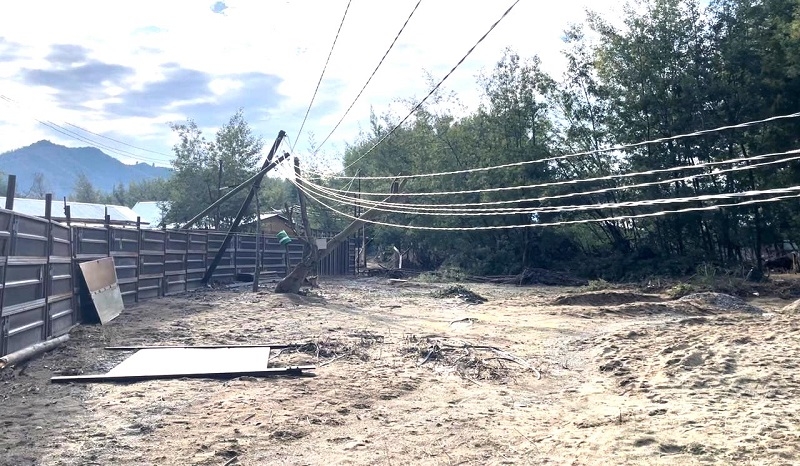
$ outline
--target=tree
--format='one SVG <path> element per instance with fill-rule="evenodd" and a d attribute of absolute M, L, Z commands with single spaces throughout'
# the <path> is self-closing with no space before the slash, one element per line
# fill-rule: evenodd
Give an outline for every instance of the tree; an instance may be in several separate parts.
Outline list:
<path fill-rule="evenodd" d="M 173 147 L 176 157 L 172 162 L 175 172 L 169 183 L 169 201 L 171 206 L 166 218 L 167 223 L 183 223 L 225 194 L 226 190 L 236 186 L 255 173 L 259 155 L 263 147 L 263 141 L 253 134 L 251 129 L 244 119 L 240 109 L 217 133 L 213 142 L 206 139 L 195 122 L 190 120 L 182 124 L 174 124 L 170 127 L 178 134 L 179 142 Z M 239 193 L 219 207 L 213 218 L 207 218 L 198 222 L 198 226 L 206 228 L 224 228 L 231 224 L 247 194 L 246 190 Z M 245 215 L 253 216 L 254 205 Z"/>
<path fill-rule="evenodd" d="M 99 203 L 102 194 L 95 188 L 89 179 L 84 173 L 80 173 L 74 185 L 73 191 L 69 199 L 76 202 L 91 203 Z"/>
<path fill-rule="evenodd" d="M 31 185 L 27 192 L 26 197 L 33 199 L 45 199 L 47 193 L 51 192 L 48 185 L 45 181 L 43 173 L 39 172 L 35 172 L 33 180 Z"/>

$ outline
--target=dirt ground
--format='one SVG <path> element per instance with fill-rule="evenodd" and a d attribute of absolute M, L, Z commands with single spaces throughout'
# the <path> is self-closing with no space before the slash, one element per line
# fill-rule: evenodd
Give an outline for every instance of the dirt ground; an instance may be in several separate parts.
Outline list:
<path fill-rule="evenodd" d="M 79 326 L 65 346 L 12 370 L 0 371 L 0 463 L 10 465 L 372 465 L 685 464 L 788 465 L 800 462 L 800 413 L 795 402 L 800 394 L 800 323 L 795 312 L 781 310 L 789 301 L 762 299 L 754 301 L 765 313 L 733 311 L 636 294 L 556 299 L 583 291 L 575 288 L 465 285 L 487 301 L 473 304 L 449 284 L 388 285 L 386 279 L 327 280 L 305 297 L 242 290 L 202 291 L 132 305 L 109 326 Z M 126 384 L 50 384 L 51 375 L 104 373 L 131 353 L 104 350 L 110 345 L 230 344 L 308 343 L 272 358 L 272 366 L 316 363 L 315 377 L 262 379 L 150 381 Z"/>

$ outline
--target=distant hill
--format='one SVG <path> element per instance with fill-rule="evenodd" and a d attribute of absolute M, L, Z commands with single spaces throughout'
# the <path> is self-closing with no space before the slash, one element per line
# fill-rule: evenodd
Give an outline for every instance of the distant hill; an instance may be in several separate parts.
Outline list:
<path fill-rule="evenodd" d="M 0 173 L 17 175 L 17 193 L 23 197 L 34 183 L 34 175 L 38 172 L 43 174 L 45 186 L 57 198 L 69 195 L 73 190 L 79 174 L 84 173 L 96 188 L 109 193 L 119 182 L 126 185 L 134 181 L 141 181 L 156 178 L 170 178 L 171 169 L 141 163 L 134 165 L 127 165 L 97 149 L 92 147 L 72 148 L 54 144 L 45 139 L 26 147 L 0 154 Z"/>

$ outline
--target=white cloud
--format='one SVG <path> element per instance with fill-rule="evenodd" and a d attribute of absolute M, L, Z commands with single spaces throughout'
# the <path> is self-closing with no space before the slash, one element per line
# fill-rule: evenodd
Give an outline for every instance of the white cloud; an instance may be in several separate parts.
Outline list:
<path fill-rule="evenodd" d="M 101 105 L 129 90 L 142 90 L 147 84 L 165 79 L 162 64 L 171 63 L 218 77 L 208 84 L 214 95 L 221 96 L 242 89 L 242 82 L 227 76 L 245 73 L 267 73 L 283 78 L 277 89 L 286 99 L 262 115 L 245 107 L 249 119 L 269 141 L 279 128 L 286 130 L 294 140 L 348 0 L 293 0 L 287 1 L 229 0 L 223 15 L 212 12 L 213 1 L 184 0 L 90 1 L 59 2 L 33 0 L 6 5 L 0 21 L 0 37 L 22 46 L 21 57 L 11 62 L 0 61 L 0 92 L 20 102 L 26 108 L 27 117 L 0 104 L 0 153 L 46 137 L 65 144 L 69 139 L 45 129 L 31 118 L 74 123 L 97 132 L 123 135 L 131 143 L 168 153 L 173 139 L 165 122 L 193 116 L 180 113 L 187 102 L 176 102 L 169 113 L 155 118 L 129 118 L 103 112 Z M 356 137 L 360 126 L 366 127 L 370 106 L 382 114 L 396 98 L 423 97 L 428 90 L 423 70 L 439 80 L 509 6 L 512 0 L 489 2 L 454 0 L 427 0 L 422 3 L 377 75 L 326 147 L 328 153 Z M 353 1 L 306 126 L 318 142 L 332 129 L 374 68 L 417 0 L 376 1 Z M 445 84 L 445 89 L 457 91 L 461 101 L 474 108 L 480 95 L 475 76 L 483 69 L 490 69 L 508 45 L 524 56 L 540 55 L 545 70 L 557 76 L 563 68 L 560 37 L 569 23 L 582 21 L 587 6 L 613 17 L 613 0 L 563 0 L 555 6 L 524 0 L 508 15 Z M 90 112 L 61 108 L 50 89 L 26 86 L 14 76 L 23 68 L 48 68 L 46 57 L 52 44 L 74 44 L 88 48 L 90 59 L 131 68 L 136 72 L 122 83 L 110 83 L 103 88 L 106 98 L 92 102 Z M 297 148 L 305 147 L 306 129 Z M 318 104 L 324 104 L 325 113 L 321 113 Z M 197 121 L 203 127 L 212 123 Z"/>

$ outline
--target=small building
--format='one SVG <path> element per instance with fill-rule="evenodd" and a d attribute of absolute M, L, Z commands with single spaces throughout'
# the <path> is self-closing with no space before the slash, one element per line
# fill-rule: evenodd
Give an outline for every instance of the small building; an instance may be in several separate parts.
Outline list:
<path fill-rule="evenodd" d="M 70 206 L 70 220 L 71 224 L 101 225 L 105 224 L 105 215 L 108 214 L 110 218 L 110 224 L 118 226 L 137 226 L 137 214 L 131 209 L 124 206 L 66 201 L 66 205 Z M 14 198 L 13 211 L 21 214 L 38 217 L 45 217 L 46 201 L 39 199 Z M 62 222 L 67 221 L 65 210 L 65 202 L 54 200 L 51 205 L 51 217 L 53 221 Z M 0 205 L 5 206 L 5 197 L 0 197 Z M 142 226 L 146 224 L 142 218 Z"/>
<path fill-rule="evenodd" d="M 271 213 L 262 214 L 260 218 L 261 233 L 274 235 L 283 230 L 290 234 L 294 228 L 292 223 L 285 215 L 275 212 Z M 255 222 L 251 222 L 247 225 L 250 226 L 255 227 Z"/>

